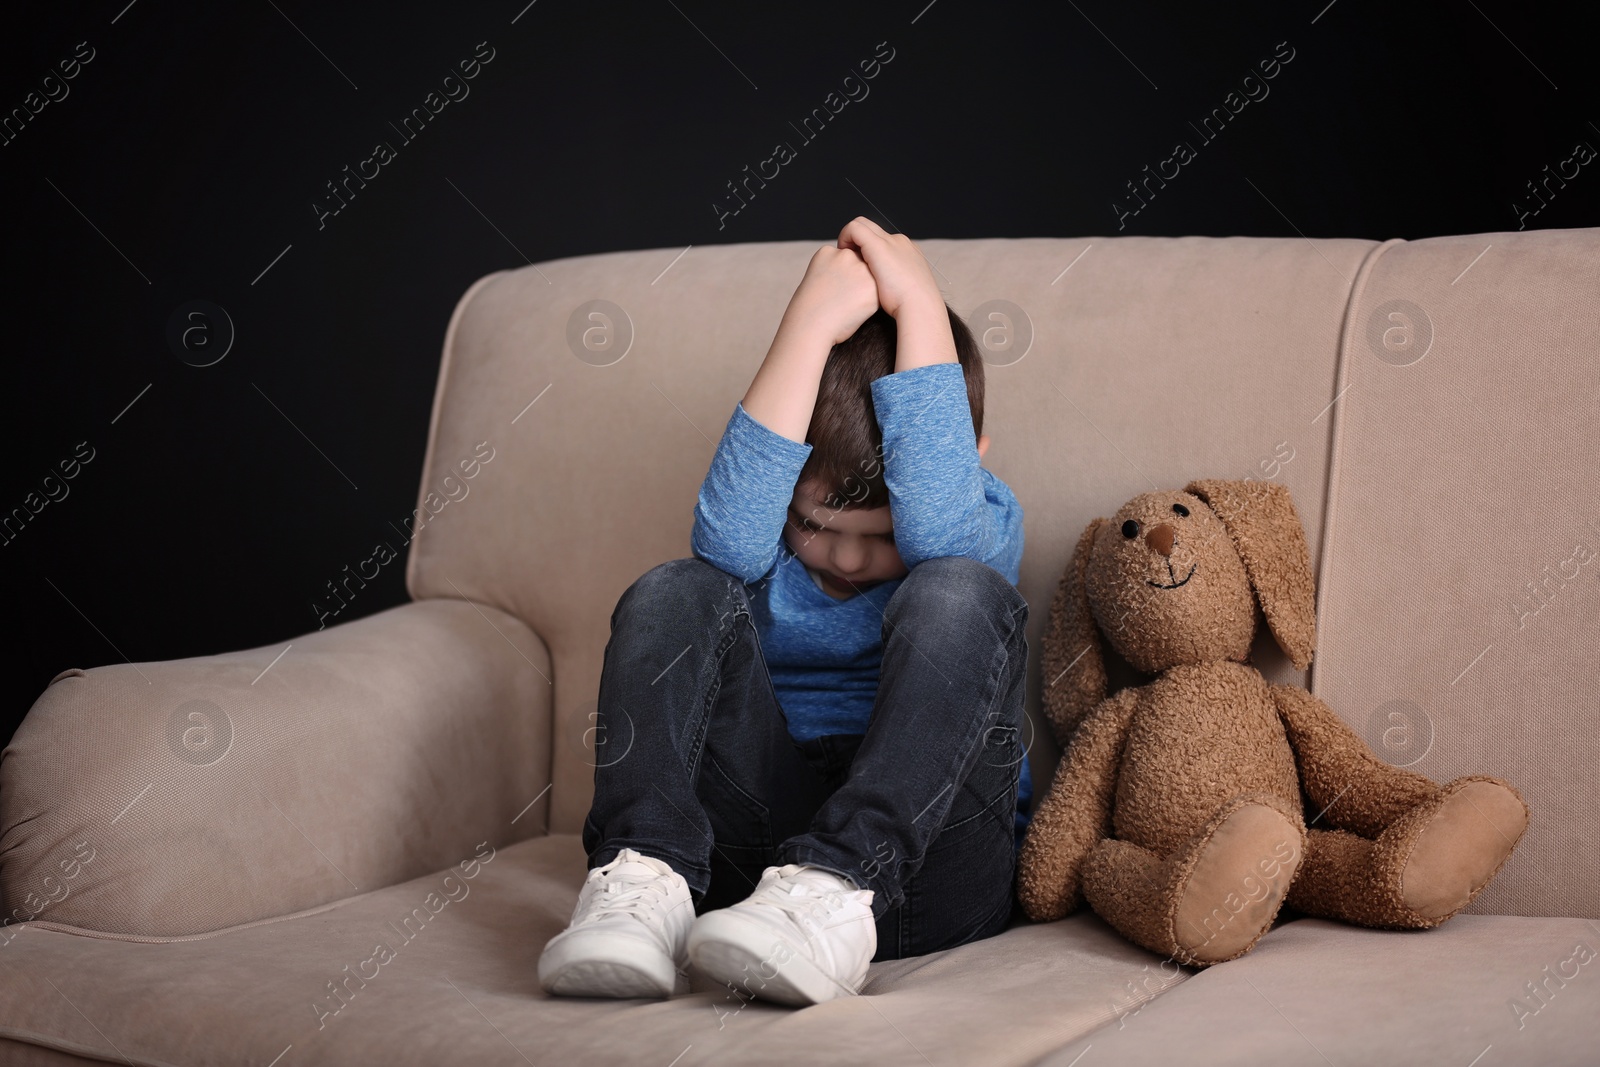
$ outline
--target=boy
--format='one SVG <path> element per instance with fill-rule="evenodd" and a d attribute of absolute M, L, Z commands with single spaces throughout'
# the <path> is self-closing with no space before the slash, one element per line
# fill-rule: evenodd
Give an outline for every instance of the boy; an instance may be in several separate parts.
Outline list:
<path fill-rule="evenodd" d="M 1031 790 L 1022 744 L 1027 605 L 1015 587 L 1023 545 L 1022 510 L 1007 485 L 982 467 L 983 368 L 968 328 L 946 307 L 925 258 L 909 239 L 858 217 L 812 258 L 761 367 L 728 423 L 696 502 L 691 557 L 655 566 L 625 592 L 614 609 L 600 687 L 598 728 L 633 732 L 626 757 L 596 768 L 595 799 L 582 831 L 590 869 L 569 926 L 544 947 L 538 975 L 548 993 L 660 997 L 687 989 L 686 964 L 742 993 L 796 1006 L 859 993 L 870 961 L 924 954 L 1000 933 L 1012 915 L 1014 865 Z"/>

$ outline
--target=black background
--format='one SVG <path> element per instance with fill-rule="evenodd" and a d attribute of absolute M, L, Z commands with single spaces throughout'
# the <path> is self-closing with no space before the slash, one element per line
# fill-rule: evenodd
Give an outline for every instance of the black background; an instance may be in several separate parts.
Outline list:
<path fill-rule="evenodd" d="M 1407 238 L 1516 229 L 1527 183 L 1600 136 L 1593 47 L 1577 9 L 1477 0 L 1456 3 L 1050 4 L 907 3 L 785 6 L 676 2 L 323 5 L 273 0 L 228 5 L 116 0 L 10 11 L 0 67 L 0 106 L 7 114 L 86 41 L 95 58 L 0 151 L 5 227 L 6 434 L 0 508 L 10 514 L 85 440 L 96 457 L 0 551 L 6 609 L 0 724 L 5 738 L 62 668 L 196 656 L 287 640 L 317 627 L 311 600 L 414 506 L 444 329 L 455 300 L 482 274 L 546 259 L 613 250 L 793 239 L 828 241 L 856 214 L 922 239 L 1139 234 Z M 1120 231 L 1111 204 L 1231 91 L 1282 43 L 1295 55 L 1212 144 Z M 714 202 L 885 41 L 895 58 L 767 190 L 719 228 Z M 238 335 L 225 360 L 203 369 L 180 362 L 165 338 L 174 311 L 193 299 L 225 307 Z M 485 41 L 495 56 L 414 143 L 402 145 L 390 128 Z M 1544 229 L 1600 225 L 1600 178 L 1586 168 L 1525 225 Z M 312 203 L 382 138 L 399 156 L 320 230 Z M 387 565 L 340 622 L 404 602 L 403 561 Z"/>

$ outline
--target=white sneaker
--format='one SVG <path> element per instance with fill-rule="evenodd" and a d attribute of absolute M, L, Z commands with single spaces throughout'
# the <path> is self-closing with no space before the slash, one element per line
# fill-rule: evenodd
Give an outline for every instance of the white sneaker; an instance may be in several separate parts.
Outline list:
<path fill-rule="evenodd" d="M 538 961 L 538 977 L 545 992 L 561 995 L 623 997 L 665 997 L 677 992 L 688 992 L 686 941 L 695 914 L 691 893 L 686 881 L 664 861 L 624 847 L 611 862 L 589 870 L 568 927 L 549 941 Z"/>
<path fill-rule="evenodd" d="M 875 891 L 856 889 L 848 880 L 826 869 L 798 864 L 766 867 L 758 886 L 745 901 L 698 916 L 690 929 L 687 951 L 696 968 L 718 982 L 779 1003 L 802 1006 L 859 993 L 876 949 L 876 928 L 871 906 Z"/>

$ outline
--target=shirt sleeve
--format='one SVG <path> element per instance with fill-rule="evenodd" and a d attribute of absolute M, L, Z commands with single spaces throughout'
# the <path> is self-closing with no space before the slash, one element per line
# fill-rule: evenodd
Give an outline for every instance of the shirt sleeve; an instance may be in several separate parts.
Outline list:
<path fill-rule="evenodd" d="M 1015 585 L 1019 579 L 1022 544 L 1022 509 L 1009 488 L 996 475 L 980 467 L 964 373 L 959 363 L 945 361 L 879 377 L 871 383 L 874 408 L 883 439 L 883 463 L 897 550 L 908 568 L 930 558 L 952 556 L 971 558 L 995 567 Z"/>
<path fill-rule="evenodd" d="M 749 584 L 766 575 L 777 563 L 786 515 L 801 470 L 814 446 L 791 440 L 761 424 L 739 402 L 727 424 L 698 495 L 691 534 L 692 554 Z"/>

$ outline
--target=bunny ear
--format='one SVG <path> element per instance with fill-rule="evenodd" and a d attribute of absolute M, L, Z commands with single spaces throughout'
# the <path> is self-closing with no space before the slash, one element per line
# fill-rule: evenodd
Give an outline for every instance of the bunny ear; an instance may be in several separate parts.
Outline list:
<path fill-rule="evenodd" d="M 1058 742 L 1064 749 L 1080 721 L 1106 696 L 1107 681 L 1101 635 L 1091 613 L 1086 591 L 1085 573 L 1096 534 L 1106 520 L 1097 518 L 1083 532 L 1052 600 L 1047 630 L 1040 645 L 1044 687 L 1042 702 Z"/>
<path fill-rule="evenodd" d="M 1275 482 L 1220 480 L 1198 480 L 1186 487 L 1186 491 L 1204 500 L 1223 522 L 1240 556 L 1274 638 L 1299 671 L 1310 665 L 1315 646 L 1315 591 L 1307 541 L 1301 522 L 1287 488 Z"/>

